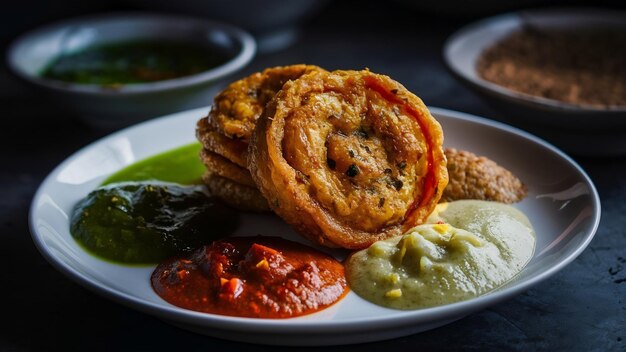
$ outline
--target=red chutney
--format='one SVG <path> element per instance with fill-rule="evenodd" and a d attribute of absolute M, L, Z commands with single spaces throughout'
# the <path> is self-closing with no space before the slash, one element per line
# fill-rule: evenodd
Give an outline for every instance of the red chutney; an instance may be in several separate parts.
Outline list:
<path fill-rule="evenodd" d="M 288 318 L 312 313 L 330 306 L 342 298 L 348 292 L 343 265 L 332 257 L 309 247 L 276 237 L 255 236 L 257 237 L 235 237 L 214 242 L 180 258 L 173 258 L 157 266 L 151 277 L 152 287 L 158 295 L 171 304 L 184 308 L 202 312 L 233 316 L 261 318 Z"/>

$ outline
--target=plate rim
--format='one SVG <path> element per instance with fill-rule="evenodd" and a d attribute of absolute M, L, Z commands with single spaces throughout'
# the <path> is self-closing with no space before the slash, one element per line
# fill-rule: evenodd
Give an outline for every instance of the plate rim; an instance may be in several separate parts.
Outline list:
<path fill-rule="evenodd" d="M 149 125 L 162 123 L 171 120 L 180 119 L 192 114 L 202 115 L 209 108 L 203 107 L 156 118 L 131 126 L 96 140 L 79 149 L 63 160 L 47 175 L 38 188 L 31 203 L 29 211 L 29 227 L 32 239 L 38 251 L 55 269 L 73 281 L 95 293 L 142 312 L 183 323 L 208 327 L 214 326 L 230 330 L 242 330 L 250 332 L 277 332 L 278 328 L 281 333 L 336 333 L 387 329 L 412 323 L 430 322 L 469 314 L 505 300 L 524 291 L 555 274 L 569 264 L 585 250 L 597 232 L 601 216 L 601 207 L 599 195 L 593 182 L 584 170 L 570 157 L 549 143 L 525 131 L 505 124 L 462 112 L 434 107 L 428 107 L 433 115 L 441 115 L 503 130 L 527 139 L 553 152 L 575 169 L 590 190 L 593 224 L 580 246 L 567 257 L 545 271 L 520 284 L 467 300 L 446 305 L 418 310 L 398 311 L 393 316 L 343 319 L 338 321 L 326 320 L 266 319 L 233 317 L 192 311 L 173 306 L 165 306 L 133 296 L 110 287 L 82 274 L 71 266 L 60 261 L 49 251 L 36 227 L 38 201 L 60 171 L 75 159 L 87 151 L 120 136 Z"/>

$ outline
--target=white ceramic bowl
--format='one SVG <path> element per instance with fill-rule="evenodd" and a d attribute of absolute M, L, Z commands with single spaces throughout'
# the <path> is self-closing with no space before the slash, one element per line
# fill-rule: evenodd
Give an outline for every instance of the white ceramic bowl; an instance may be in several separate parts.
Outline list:
<path fill-rule="evenodd" d="M 541 136 L 570 152 L 582 155 L 626 155 L 626 106 L 605 109 L 580 106 L 517 92 L 483 79 L 477 72 L 477 61 L 484 50 L 510 34 L 527 26 L 542 28 L 588 28 L 607 27 L 626 32 L 626 12 L 603 10 L 588 8 L 555 9 L 528 10 L 491 17 L 466 26 L 455 33 L 446 42 L 443 52 L 445 62 L 454 75 L 484 98 L 486 102 L 503 113 L 505 121 L 528 130 Z"/>
<path fill-rule="evenodd" d="M 8 65 L 17 75 L 48 93 L 56 100 L 72 109 L 91 125 L 107 128 L 116 128 L 128 125 L 151 117 L 209 104 L 215 92 L 214 86 L 217 81 L 242 68 L 253 58 L 256 48 L 255 40 L 246 32 L 230 25 L 188 17 L 135 13 L 102 15 L 68 20 L 37 29 L 18 38 L 11 46 L 8 52 Z M 78 51 L 91 46 L 134 40 L 163 40 L 193 42 L 222 52 L 230 58 L 227 62 L 212 69 L 193 75 L 151 83 L 129 84 L 114 90 L 96 85 L 76 84 L 41 78 L 40 73 L 52 60 L 60 55 Z"/>

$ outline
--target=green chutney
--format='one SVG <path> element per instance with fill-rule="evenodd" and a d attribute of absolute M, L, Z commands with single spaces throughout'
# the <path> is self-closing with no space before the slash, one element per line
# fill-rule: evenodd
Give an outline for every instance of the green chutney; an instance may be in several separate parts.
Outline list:
<path fill-rule="evenodd" d="M 159 180 L 160 181 L 177 183 L 187 185 L 200 184 L 202 175 L 206 170 L 199 158 L 199 154 L 202 147 L 200 143 L 191 143 L 191 144 L 176 148 L 134 163 L 108 177 L 102 184 L 106 185 L 119 182 Z"/>
<path fill-rule="evenodd" d="M 146 40 L 135 40 L 94 46 L 75 52 L 59 56 L 51 61 L 41 72 L 41 77 L 72 83 L 97 85 L 113 87 L 126 84 L 146 83 L 172 79 L 199 73 L 221 65 L 228 61 L 229 57 L 224 53 L 201 44 L 186 42 Z"/>
<path fill-rule="evenodd" d="M 215 240 L 232 234 L 238 224 L 238 212 L 208 194 L 205 187 L 197 184 L 204 169 L 198 157 L 199 144 L 194 143 L 146 159 L 130 165 L 111 176 L 104 182 L 103 186 L 93 191 L 85 198 L 78 202 L 70 219 L 70 232 L 77 242 L 91 253 L 103 259 L 122 264 L 154 264 L 172 256 L 187 252 Z"/>

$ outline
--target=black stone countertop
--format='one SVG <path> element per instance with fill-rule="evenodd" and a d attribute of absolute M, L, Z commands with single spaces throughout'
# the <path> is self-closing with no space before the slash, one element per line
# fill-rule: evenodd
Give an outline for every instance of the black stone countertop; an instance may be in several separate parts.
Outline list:
<path fill-rule="evenodd" d="M 0 166 L 0 292 L 3 327 L 0 331 L 0 350 L 17 351 L 64 350 L 127 350 L 280 351 L 288 348 L 244 344 L 206 337 L 179 329 L 149 315 L 130 309 L 99 296 L 70 281 L 50 266 L 37 251 L 30 238 L 27 221 L 30 202 L 39 184 L 53 167 L 79 148 L 107 133 L 87 127 L 35 93 L 26 90 L 2 71 L 0 85 Z M 576 260 L 554 276 L 515 298 L 434 330 L 388 341 L 351 346 L 325 347 L 327 351 L 353 351 L 371 349 L 392 351 L 417 350 L 496 350 L 519 351 L 546 350 L 588 351 L 626 351 L 626 158 L 582 158 L 574 156 L 596 184 L 602 203 L 602 221 L 591 245 Z M 317 18 L 304 26 L 300 40 L 294 45 L 281 51 L 257 57 L 238 77 L 269 66 L 303 62 L 320 65 L 328 69 L 346 68 L 357 69 L 366 67 L 397 79 L 431 106 L 442 107 L 491 118 L 503 118 L 491 110 L 475 95 L 460 84 L 446 71 L 441 58 L 441 49 L 446 37 L 469 20 L 443 19 L 399 7 L 382 8 L 370 4 L 354 9 L 347 5 L 333 3 Z"/>

